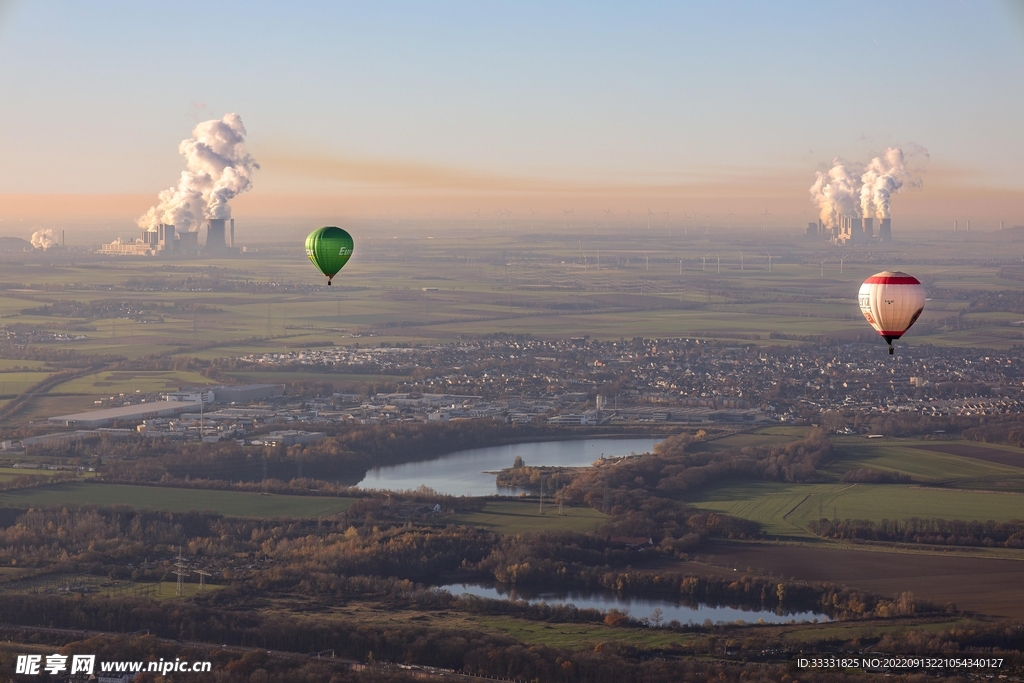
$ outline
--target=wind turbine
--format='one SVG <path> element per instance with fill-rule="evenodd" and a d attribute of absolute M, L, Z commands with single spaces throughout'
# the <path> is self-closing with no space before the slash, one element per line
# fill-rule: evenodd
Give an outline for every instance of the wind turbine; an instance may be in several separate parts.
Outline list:
<path fill-rule="evenodd" d="M 824 263 L 828 260 L 827 256 L 825 259 L 820 262 L 821 268 L 820 273 L 820 277 L 823 277 L 823 269 Z"/>
<path fill-rule="evenodd" d="M 768 273 L 772 273 L 772 258 L 770 254 L 766 252 L 768 257 Z"/>
<path fill-rule="evenodd" d="M 563 230 L 567 230 L 568 220 L 569 210 L 563 209 L 562 208 L 563 214 Z"/>
<path fill-rule="evenodd" d="M 649 231 L 650 229 L 650 224 L 651 216 L 654 215 L 652 211 L 648 205 L 647 210 L 647 227 Z"/>
<path fill-rule="evenodd" d="M 531 207 L 530 210 L 531 230 L 535 229 L 534 228 L 534 219 L 533 217 L 538 214 Z"/>
<path fill-rule="evenodd" d="M 610 208 L 606 208 L 604 211 L 606 216 L 606 231 L 608 231 L 609 227 L 609 221 L 611 214 Z"/>
<path fill-rule="evenodd" d="M 510 229 L 510 218 L 512 211 L 513 210 L 506 210 L 506 229 Z"/>
<path fill-rule="evenodd" d="M 744 261 L 743 252 L 739 252 L 741 261 L 741 271 L 744 271 Z"/>
<path fill-rule="evenodd" d="M 702 257 L 702 272 L 706 270 L 706 258 L 711 254 L 710 253 L 706 254 Z"/>
<path fill-rule="evenodd" d="M 574 230 L 574 207 L 569 210 L 570 220 L 570 228 Z"/>
<path fill-rule="evenodd" d="M 734 214 L 731 211 L 731 207 L 727 206 L 727 211 L 728 211 L 727 215 L 728 219 L 728 228 L 731 233 L 732 227 L 731 219 Z"/>
<path fill-rule="evenodd" d="M 770 215 L 766 207 L 763 216 L 764 214 L 764 226 L 763 231 L 766 232 L 767 230 L 768 220 L 768 216 L 771 216 Z"/>
<path fill-rule="evenodd" d="M 667 228 L 668 232 L 668 236 L 671 237 L 671 226 L 670 213 L 670 209 L 664 212 L 666 216 Z"/>

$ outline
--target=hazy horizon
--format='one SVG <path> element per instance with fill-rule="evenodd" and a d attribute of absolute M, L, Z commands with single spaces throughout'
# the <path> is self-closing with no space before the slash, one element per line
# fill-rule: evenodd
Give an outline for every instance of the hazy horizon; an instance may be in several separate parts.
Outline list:
<path fill-rule="evenodd" d="M 0 113 L 0 234 L 28 238 L 36 228 L 67 229 L 69 243 L 85 244 L 137 233 L 135 223 L 185 169 L 177 148 L 198 122 L 238 113 L 247 129 L 245 144 L 259 165 L 250 189 L 229 202 L 240 228 L 388 220 L 495 228 L 536 223 L 559 227 L 568 208 L 575 223 L 647 227 L 647 220 L 666 228 L 761 228 L 767 210 L 769 232 L 794 235 L 818 215 L 807 189 L 837 157 L 862 166 L 891 146 L 927 148 L 915 184 L 891 199 L 894 231 L 951 228 L 954 219 L 979 231 L 1024 224 L 1024 141 L 1017 131 L 1024 114 L 1024 95 L 1010 85 L 1024 78 L 1024 15 L 1010 2 L 869 4 L 857 10 L 799 2 L 771 8 L 732 2 L 693 6 L 656 3 L 638 7 L 526 4 L 350 5 L 314 4 L 292 12 L 258 2 L 241 11 L 218 7 L 183 4 L 161 8 L 114 2 L 92 7 L 0 0 L 0 91 L 11 105 Z"/>

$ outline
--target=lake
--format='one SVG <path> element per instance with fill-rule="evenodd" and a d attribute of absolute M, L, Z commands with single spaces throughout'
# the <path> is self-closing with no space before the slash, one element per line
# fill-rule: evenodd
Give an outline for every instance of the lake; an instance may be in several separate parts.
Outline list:
<path fill-rule="evenodd" d="M 650 618 L 656 609 L 662 609 L 661 619 L 663 624 L 675 620 L 682 624 L 702 624 L 707 620 L 714 622 L 781 623 L 795 622 L 830 621 L 829 617 L 823 613 L 801 612 L 780 615 L 768 610 L 701 604 L 695 608 L 665 600 L 621 597 L 612 592 L 586 593 L 579 592 L 559 593 L 547 592 L 531 593 L 472 584 L 450 584 L 438 587 L 455 595 L 467 594 L 490 599 L 523 600 L 533 604 L 544 602 L 550 605 L 562 605 L 571 604 L 581 609 L 595 609 L 606 612 L 614 608 L 636 619 Z"/>
<path fill-rule="evenodd" d="M 431 460 L 372 469 L 358 485 L 361 489 L 408 490 L 426 486 L 440 493 L 457 496 L 518 495 L 519 490 L 497 487 L 494 474 L 487 473 L 511 467 L 519 455 L 527 466 L 562 466 L 575 467 L 588 466 L 603 456 L 609 457 L 651 452 L 654 446 L 662 440 L 654 438 L 595 438 L 589 439 L 537 442 L 457 451 Z"/>

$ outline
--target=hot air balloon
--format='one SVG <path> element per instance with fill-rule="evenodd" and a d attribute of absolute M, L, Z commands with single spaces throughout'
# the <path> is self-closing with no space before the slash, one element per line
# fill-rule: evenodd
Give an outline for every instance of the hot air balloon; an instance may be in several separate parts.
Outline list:
<path fill-rule="evenodd" d="M 901 337 L 922 314 L 925 302 L 924 288 L 918 280 L 907 273 L 896 271 L 884 271 L 866 279 L 859 290 L 859 307 L 865 318 L 884 339 L 889 345 L 889 354 L 893 354 L 892 341 Z"/>
<path fill-rule="evenodd" d="M 331 285 L 331 280 L 349 260 L 353 251 L 353 241 L 348 232 L 338 227 L 328 226 L 315 230 L 307 236 L 305 244 L 306 253 L 310 260 L 328 279 L 328 285 Z"/>

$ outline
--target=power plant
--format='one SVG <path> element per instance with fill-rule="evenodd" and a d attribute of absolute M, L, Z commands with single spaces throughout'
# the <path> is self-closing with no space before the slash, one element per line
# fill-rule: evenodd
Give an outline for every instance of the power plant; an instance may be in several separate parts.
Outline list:
<path fill-rule="evenodd" d="M 890 147 L 864 164 L 846 161 L 840 157 L 835 157 L 830 168 L 818 170 L 815 174 L 815 181 L 809 189 L 812 200 L 819 212 L 820 220 L 808 224 L 806 234 L 809 239 L 828 240 L 835 244 L 866 244 L 873 241 L 888 242 L 892 240 L 890 210 L 892 197 L 906 188 L 921 187 L 920 169 L 913 160 L 914 156 L 927 158 L 927 151 L 922 148 L 912 148 L 907 156 L 901 147 Z M 879 220 L 877 236 L 874 231 L 875 217 Z"/>
<path fill-rule="evenodd" d="M 133 241 L 127 241 L 119 238 L 108 244 L 103 244 L 98 253 L 110 255 L 164 257 L 197 257 L 202 255 L 217 256 L 228 256 L 238 252 L 234 246 L 234 236 L 235 232 L 234 219 L 210 219 L 205 222 L 206 234 L 206 243 L 201 247 L 199 243 L 199 231 L 178 232 L 174 225 L 160 224 L 155 228 L 142 230 L 141 236 Z"/>
<path fill-rule="evenodd" d="M 820 219 L 816 222 L 809 222 L 806 231 L 807 239 L 826 240 L 834 244 L 847 245 L 867 244 L 873 242 L 888 242 L 892 241 L 891 226 L 891 218 L 887 217 L 879 219 L 878 235 L 874 234 L 874 217 L 863 218 L 847 215 L 838 215 L 835 226 L 828 226 Z"/>

